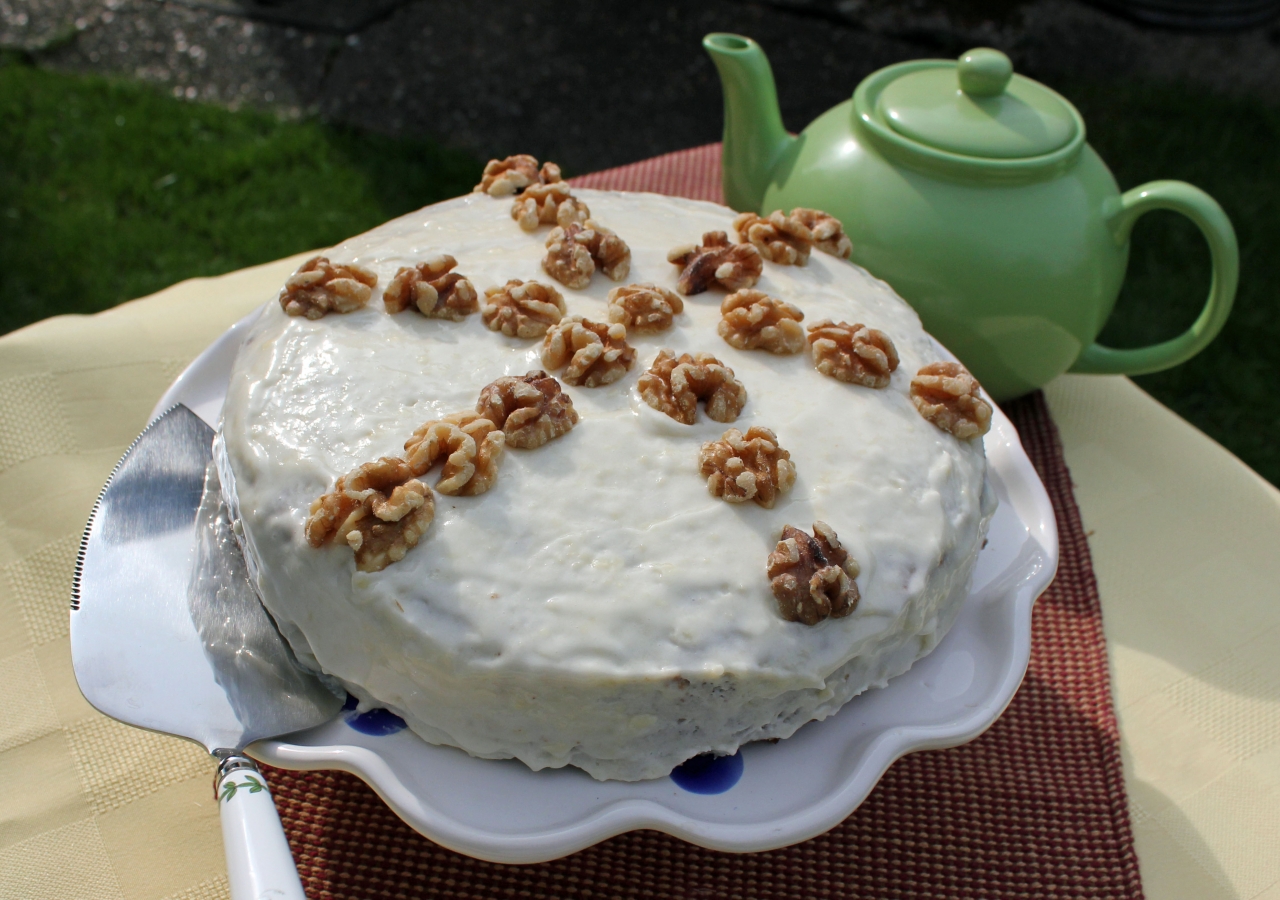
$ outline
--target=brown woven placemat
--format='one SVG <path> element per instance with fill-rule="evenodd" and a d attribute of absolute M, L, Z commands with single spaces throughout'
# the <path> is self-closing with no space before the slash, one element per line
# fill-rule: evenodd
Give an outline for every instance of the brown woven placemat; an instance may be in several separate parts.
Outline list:
<path fill-rule="evenodd" d="M 346 773 L 268 771 L 309 898 L 528 898 L 532 900 L 642 898 L 789 898 L 918 897 L 1141 898 L 1142 892 L 1127 810 L 1098 595 L 1086 541 L 1057 433 L 1040 393 L 1005 405 L 1054 504 L 1061 545 L 1059 574 L 1035 607 L 1031 660 L 1026 679 L 1006 712 L 984 736 L 960 748 L 912 754 L 894 764 L 861 807 L 836 829 L 801 844 L 771 852 L 736 855 L 706 850 L 656 832 L 630 832 L 560 860 L 525 867 L 481 862 L 443 849 L 408 828 L 362 781 Z M 645 190 L 719 201 L 719 147 L 712 145 L 577 179 L 581 186 Z"/>

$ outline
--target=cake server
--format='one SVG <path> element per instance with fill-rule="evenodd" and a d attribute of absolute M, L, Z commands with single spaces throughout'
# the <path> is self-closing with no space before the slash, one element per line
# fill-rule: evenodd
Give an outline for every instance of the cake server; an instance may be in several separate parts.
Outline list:
<path fill-rule="evenodd" d="M 126 452 L 104 487 L 84 533 L 72 588 L 70 632 L 74 670 L 82 693 L 100 711 L 127 724 L 195 740 L 217 759 L 216 790 L 233 899 L 306 900 L 271 794 L 255 763 L 241 752 L 250 742 L 315 726 L 336 716 L 342 701 L 315 676 L 301 668 L 253 591 L 222 498 L 212 459 L 213 430 L 187 407 L 178 404 L 154 421 Z"/>

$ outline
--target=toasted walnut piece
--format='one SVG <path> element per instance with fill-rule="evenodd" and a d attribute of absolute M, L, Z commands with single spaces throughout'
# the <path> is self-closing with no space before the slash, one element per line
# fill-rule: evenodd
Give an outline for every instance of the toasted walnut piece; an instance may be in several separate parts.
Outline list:
<path fill-rule="evenodd" d="M 394 457 L 384 457 L 364 464 L 337 479 L 334 489 L 312 502 L 304 533 L 311 546 L 318 548 L 332 540 L 345 542 L 354 550 L 358 570 L 368 572 L 378 571 L 403 558 L 408 549 L 416 545 L 431 524 L 435 510 L 433 493 L 427 486 L 416 479 L 407 461 Z"/>
<path fill-rule="evenodd" d="M 610 384 L 621 378 L 634 365 L 635 351 L 626 341 L 626 327 L 620 324 L 604 324 L 592 322 L 580 316 L 571 316 L 549 329 L 544 340 L 542 359 L 547 368 L 553 370 L 568 366 L 561 376 L 566 383 L 577 386 L 594 387 Z"/>
<path fill-rule="evenodd" d="M 486 302 L 481 311 L 482 320 L 487 327 L 513 337 L 536 338 L 544 334 L 549 326 L 559 322 L 567 310 L 562 296 L 555 288 L 535 281 L 525 282 L 513 278 L 505 286 L 486 289 Z"/>
<path fill-rule="evenodd" d="M 532 185 L 513 201 L 511 215 L 523 230 L 533 233 L 541 224 L 554 224 L 565 225 L 585 222 L 591 215 L 586 203 L 572 196 L 569 185 L 563 181 L 549 184 Z"/>
<path fill-rule="evenodd" d="M 417 429 L 404 445 L 408 462 L 415 476 L 424 476 L 441 458 L 446 462 L 435 488 L 445 495 L 473 496 L 486 492 L 496 481 L 499 465 L 505 445 L 505 435 L 490 419 L 471 412 L 455 414 L 425 423 Z"/>
<path fill-rule="evenodd" d="M 525 154 L 521 154 L 508 157 L 502 160 L 492 159 L 485 166 L 481 182 L 473 188 L 473 192 L 482 192 L 494 197 L 507 196 L 518 193 L 531 184 L 539 183 L 541 179 L 536 158 Z"/>
<path fill-rule="evenodd" d="M 706 401 L 706 413 L 712 420 L 727 423 L 735 420 L 747 402 L 747 390 L 734 376 L 734 371 L 709 354 L 682 354 L 678 359 L 668 350 L 662 349 L 648 371 L 641 375 L 637 385 L 640 394 L 649 406 L 684 424 L 694 424 L 697 417 L 697 401 Z"/>
<path fill-rule="evenodd" d="M 783 619 L 814 625 L 827 617 L 838 618 L 849 615 L 857 606 L 860 596 L 855 580 L 860 570 L 859 564 L 842 547 L 834 531 L 823 522 L 815 522 L 813 537 L 789 525 L 785 526 L 778 544 L 767 560 L 767 574 Z"/>
<path fill-rule="evenodd" d="M 508 445 L 522 449 L 534 449 L 570 431 L 579 419 L 570 397 L 562 392 L 559 382 L 542 370 L 535 370 L 521 377 L 507 376 L 496 380 L 483 388 L 476 406 L 477 413 L 489 419 L 504 430 Z"/>
<path fill-rule="evenodd" d="M 567 227 L 557 227 L 551 232 L 546 243 L 547 252 L 542 262 L 543 269 L 555 279 L 569 288 L 580 289 L 588 285 L 596 266 L 590 250 L 586 243 L 575 239 L 581 234 L 581 229 L 575 224 L 571 224 Z"/>
<path fill-rule="evenodd" d="M 779 494 L 791 489 L 797 473 L 788 452 L 778 445 L 776 434 L 768 428 L 753 425 L 744 436 L 738 429 L 728 429 L 720 440 L 702 444 L 699 456 L 700 473 L 708 479 L 708 489 L 712 495 L 734 503 L 752 500 L 762 507 L 773 508 Z"/>
<path fill-rule="evenodd" d="M 763 270 L 763 259 L 753 244 L 731 244 L 725 231 L 704 233 L 702 245 L 684 245 L 669 252 L 668 261 L 683 268 L 676 285 L 680 292 L 687 295 L 702 293 L 715 284 L 729 292 L 753 286 L 758 280 Z"/>
<path fill-rule="evenodd" d="M 562 227 L 575 223 L 584 224 L 590 220 L 591 216 L 589 208 L 586 203 L 575 197 L 571 197 L 560 203 L 556 210 L 554 223 Z"/>
<path fill-rule="evenodd" d="M 608 317 L 611 322 L 624 325 L 627 329 L 639 333 L 654 333 L 663 331 L 671 327 L 674 315 L 683 312 L 683 302 L 676 293 L 648 282 L 613 288 L 608 295 Z"/>
<path fill-rule="evenodd" d="M 807 208 L 796 208 L 791 211 L 791 218 L 799 222 L 809 229 L 813 243 L 819 250 L 843 259 L 848 259 L 852 251 L 851 241 L 844 232 L 842 224 L 839 220 L 821 211 Z"/>
<path fill-rule="evenodd" d="M 279 298 L 283 310 L 290 316 L 304 316 L 309 319 L 318 319 L 330 312 L 349 313 L 364 306 L 371 297 L 371 289 L 377 282 L 377 275 L 366 268 L 353 264 L 332 264 L 326 257 L 318 256 L 307 261 L 287 280 Z"/>
<path fill-rule="evenodd" d="M 593 220 L 589 219 L 584 222 L 563 224 L 552 231 L 546 243 L 547 252 L 542 264 L 546 272 L 568 287 L 578 289 L 586 286 L 597 266 L 613 281 L 621 281 L 629 272 L 631 256 L 629 248 L 616 234 Z"/>
<path fill-rule="evenodd" d="M 746 289 L 728 295 L 721 304 L 722 319 L 716 330 L 729 345 L 741 350 L 762 349 L 775 354 L 792 354 L 801 351 L 805 344 L 805 334 L 799 323 L 805 316 L 800 309 L 791 304 L 754 289 Z"/>
<path fill-rule="evenodd" d="M 741 213 L 734 220 L 734 228 L 743 240 L 755 246 L 765 260 L 782 265 L 806 265 L 813 243 L 813 235 L 803 222 L 793 216 L 786 216 L 779 209 L 764 219 L 752 212 Z"/>
<path fill-rule="evenodd" d="M 815 366 L 821 373 L 838 380 L 871 388 L 885 388 L 890 382 L 890 375 L 898 367 L 899 359 L 891 339 L 884 333 L 861 324 L 835 323 L 830 320 L 823 320 L 809 327 L 807 339 Z"/>
<path fill-rule="evenodd" d="M 590 247 L 593 258 L 602 272 L 613 282 L 623 281 L 630 272 L 631 252 L 628 246 L 616 233 L 600 225 L 594 220 L 588 219 L 584 224 L 585 228 L 594 231 L 596 236 L 590 239 Z"/>
<path fill-rule="evenodd" d="M 482 192 L 494 197 L 508 196 L 519 193 L 530 185 L 559 183 L 563 180 L 559 165 L 548 161 L 539 170 L 537 158 L 526 154 L 521 154 L 508 157 L 502 160 L 492 159 L 486 164 L 481 182 L 473 188 L 473 192 Z"/>
<path fill-rule="evenodd" d="M 479 310 L 477 291 L 470 281 L 458 273 L 450 271 L 457 265 L 456 259 L 447 253 L 429 259 L 415 267 L 401 267 L 383 293 L 384 306 L 389 313 L 398 313 L 412 305 L 424 316 L 459 321 Z"/>
<path fill-rule="evenodd" d="M 967 369 L 955 362 L 935 362 L 922 367 L 911 383 L 910 392 L 912 400 L 922 416 L 941 429 L 963 440 L 970 440 L 986 434 L 990 429 L 992 408 L 980 395 L 980 385 Z"/>
<path fill-rule="evenodd" d="M 703 444 L 699 456 L 700 471 L 708 480 L 708 492 L 729 502 L 743 502 L 751 500 L 766 508 L 773 508 L 779 494 L 790 489 L 794 484 L 796 471 L 788 452 L 779 446 L 774 431 L 760 426 L 752 426 L 744 436 L 737 428 L 726 431 L 721 440 Z"/>

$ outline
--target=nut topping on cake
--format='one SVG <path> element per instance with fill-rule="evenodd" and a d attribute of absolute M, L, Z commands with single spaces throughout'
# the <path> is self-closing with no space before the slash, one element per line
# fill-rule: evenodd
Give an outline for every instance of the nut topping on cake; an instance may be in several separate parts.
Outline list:
<path fill-rule="evenodd" d="M 689 244 L 674 248 L 668 255 L 668 261 L 683 268 L 677 284 L 678 291 L 686 295 L 700 294 L 715 285 L 731 292 L 753 286 L 763 272 L 763 261 L 759 251 L 751 244 L 731 244 L 723 230 L 704 233 L 702 246 Z"/>
<path fill-rule="evenodd" d="M 522 377 L 507 376 L 496 380 L 483 388 L 476 406 L 477 413 L 489 419 L 505 432 L 507 444 L 519 449 L 534 449 L 570 431 L 579 419 L 569 396 L 563 393 L 559 382 L 544 371 L 535 370 Z"/>
<path fill-rule="evenodd" d="M 813 243 L 813 235 L 803 222 L 794 216 L 787 216 L 778 210 L 763 218 L 752 212 L 741 213 L 735 218 L 733 226 L 743 240 L 755 246 L 765 260 L 782 265 L 806 265 Z"/>
<path fill-rule="evenodd" d="M 525 282 L 513 278 L 505 286 L 486 289 L 486 302 L 480 313 L 486 327 L 513 337 L 534 338 L 545 334 L 549 326 L 558 323 L 567 311 L 563 298 L 555 288 L 535 281 Z"/>
<path fill-rule="evenodd" d="M 773 508 L 779 494 L 790 489 L 795 482 L 796 470 L 787 451 L 778 446 L 776 434 L 768 428 L 753 425 L 744 436 L 738 429 L 728 429 L 721 440 L 702 444 L 699 456 L 700 472 L 708 481 L 708 489 L 712 495 L 734 503 L 752 500 L 762 507 Z"/>
<path fill-rule="evenodd" d="M 473 192 L 483 192 L 495 197 L 506 196 L 520 192 L 531 184 L 539 182 L 538 164 L 537 159 L 525 153 L 508 157 L 502 160 L 492 159 L 485 166 L 481 182 L 473 188 Z"/>
<path fill-rule="evenodd" d="M 318 319 L 330 312 L 349 313 L 364 306 L 371 297 L 371 289 L 377 282 L 377 275 L 366 268 L 353 264 L 331 264 L 327 257 L 317 256 L 307 261 L 287 280 L 279 298 L 283 310 L 290 316 L 304 316 L 309 319 Z"/>
<path fill-rule="evenodd" d="M 839 258 L 846 259 L 850 257 L 852 249 L 851 241 L 844 232 L 842 224 L 838 219 L 818 210 L 803 208 L 794 208 L 791 213 L 791 218 L 801 223 L 808 228 L 815 246 L 822 251 Z"/>
<path fill-rule="evenodd" d="M 767 574 L 783 619 L 814 625 L 826 618 L 845 617 L 855 609 L 861 598 L 855 580 L 860 570 L 859 564 L 842 547 L 834 531 L 823 522 L 815 522 L 813 537 L 789 525 L 785 526 L 779 542 L 767 560 Z"/>
<path fill-rule="evenodd" d="M 572 196 L 569 185 L 563 181 L 550 184 L 537 184 L 529 186 L 513 203 L 511 214 L 522 229 L 528 232 L 536 231 L 539 225 L 548 224 L 564 226 L 573 223 L 584 223 L 591 215 L 586 203 Z"/>
<path fill-rule="evenodd" d="M 596 266 L 590 250 L 585 241 L 574 240 L 580 235 L 586 238 L 579 226 L 572 224 L 568 228 L 558 227 L 551 232 L 546 243 L 547 252 L 542 262 L 543 269 L 556 280 L 570 288 L 579 289 L 587 286 Z"/>
<path fill-rule="evenodd" d="M 990 429 L 992 408 L 980 395 L 980 384 L 961 364 L 953 362 L 935 362 L 922 367 L 911 383 L 910 392 L 912 400 L 921 415 L 938 427 L 962 440 L 970 440 L 986 434 Z"/>
<path fill-rule="evenodd" d="M 829 319 L 810 326 L 807 338 L 816 368 L 823 374 L 841 381 L 873 388 L 883 388 L 889 385 L 891 373 L 898 367 L 899 361 L 894 345 L 888 336 L 879 330 L 869 328 L 862 324 L 834 323 Z"/>
<path fill-rule="evenodd" d="M 648 282 L 613 288 L 608 295 L 608 317 L 610 322 L 620 324 L 637 333 L 654 333 L 667 330 L 673 323 L 673 316 L 683 311 L 683 302 L 676 293 Z"/>
<path fill-rule="evenodd" d="M 383 300 L 387 312 L 397 314 L 412 305 L 425 316 L 460 321 L 479 309 L 477 292 L 471 282 L 462 275 L 451 271 L 458 263 L 452 255 L 442 254 L 413 267 L 401 267 L 383 293 Z"/>
<path fill-rule="evenodd" d="M 630 272 L 631 254 L 629 247 L 617 234 L 589 218 L 583 225 L 574 227 L 584 228 L 595 233 L 589 240 L 588 245 L 594 261 L 607 278 L 616 282 L 623 281 Z M 587 235 L 585 231 L 574 240 L 580 240 Z"/>
<path fill-rule="evenodd" d="M 434 498 L 430 488 L 413 477 L 414 473 L 405 460 L 393 457 L 384 457 L 359 467 L 337 479 L 334 489 L 312 502 L 304 533 L 311 546 L 318 548 L 332 540 L 344 541 L 354 550 L 358 570 L 368 572 L 379 571 L 402 558 L 425 534 L 434 517 Z"/>
<path fill-rule="evenodd" d="M 697 418 L 697 401 L 705 400 L 707 415 L 713 420 L 725 423 L 735 421 L 747 401 L 747 390 L 735 377 L 731 369 L 709 354 L 682 354 L 678 359 L 668 350 L 662 349 L 647 372 L 640 376 L 637 387 L 641 396 L 649 406 L 684 424 L 693 425 Z"/>
<path fill-rule="evenodd" d="M 621 378 L 634 365 L 635 351 L 626 341 L 626 326 L 617 323 L 608 325 L 592 322 L 580 316 L 571 316 L 549 329 L 544 340 L 542 360 L 549 369 L 555 370 L 567 366 L 561 376 L 566 383 L 577 386 L 595 387 L 609 384 Z"/>
<path fill-rule="evenodd" d="M 438 460 L 444 459 L 445 463 L 436 489 L 447 495 L 474 496 L 485 492 L 495 483 L 505 443 L 505 435 L 493 421 L 476 413 L 457 413 L 440 420 L 429 421 L 418 428 L 404 446 L 408 463 L 415 476 L 425 475 Z"/>
<path fill-rule="evenodd" d="M 481 182 L 474 187 L 472 192 L 484 192 L 495 198 L 519 193 L 530 185 L 556 183 L 562 180 L 560 170 L 556 164 L 547 161 L 539 171 L 537 159 L 529 155 L 522 154 L 508 157 L 502 160 L 492 159 L 486 164 Z"/>
<path fill-rule="evenodd" d="M 758 290 L 746 289 L 728 295 L 721 304 L 722 319 L 716 330 L 727 343 L 739 350 L 762 349 L 775 354 L 792 354 L 801 351 L 805 344 L 805 334 L 799 323 L 804 317 L 803 312 L 792 304 L 773 298 Z"/>
<path fill-rule="evenodd" d="M 597 266 L 613 281 L 621 281 L 629 272 L 631 256 L 629 247 L 614 232 L 589 219 L 582 223 L 573 222 L 556 227 L 546 241 L 547 253 L 542 262 L 544 270 L 554 278 L 569 287 L 576 289 L 586 287 Z"/>

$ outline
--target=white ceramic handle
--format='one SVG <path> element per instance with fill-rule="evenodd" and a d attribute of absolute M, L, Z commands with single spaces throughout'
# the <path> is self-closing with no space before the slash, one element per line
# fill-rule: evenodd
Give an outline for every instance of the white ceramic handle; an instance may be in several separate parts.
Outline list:
<path fill-rule="evenodd" d="M 236 756 L 223 762 L 216 785 L 230 888 L 231 900 L 307 900 L 273 800 L 262 775 L 248 757 Z"/>

